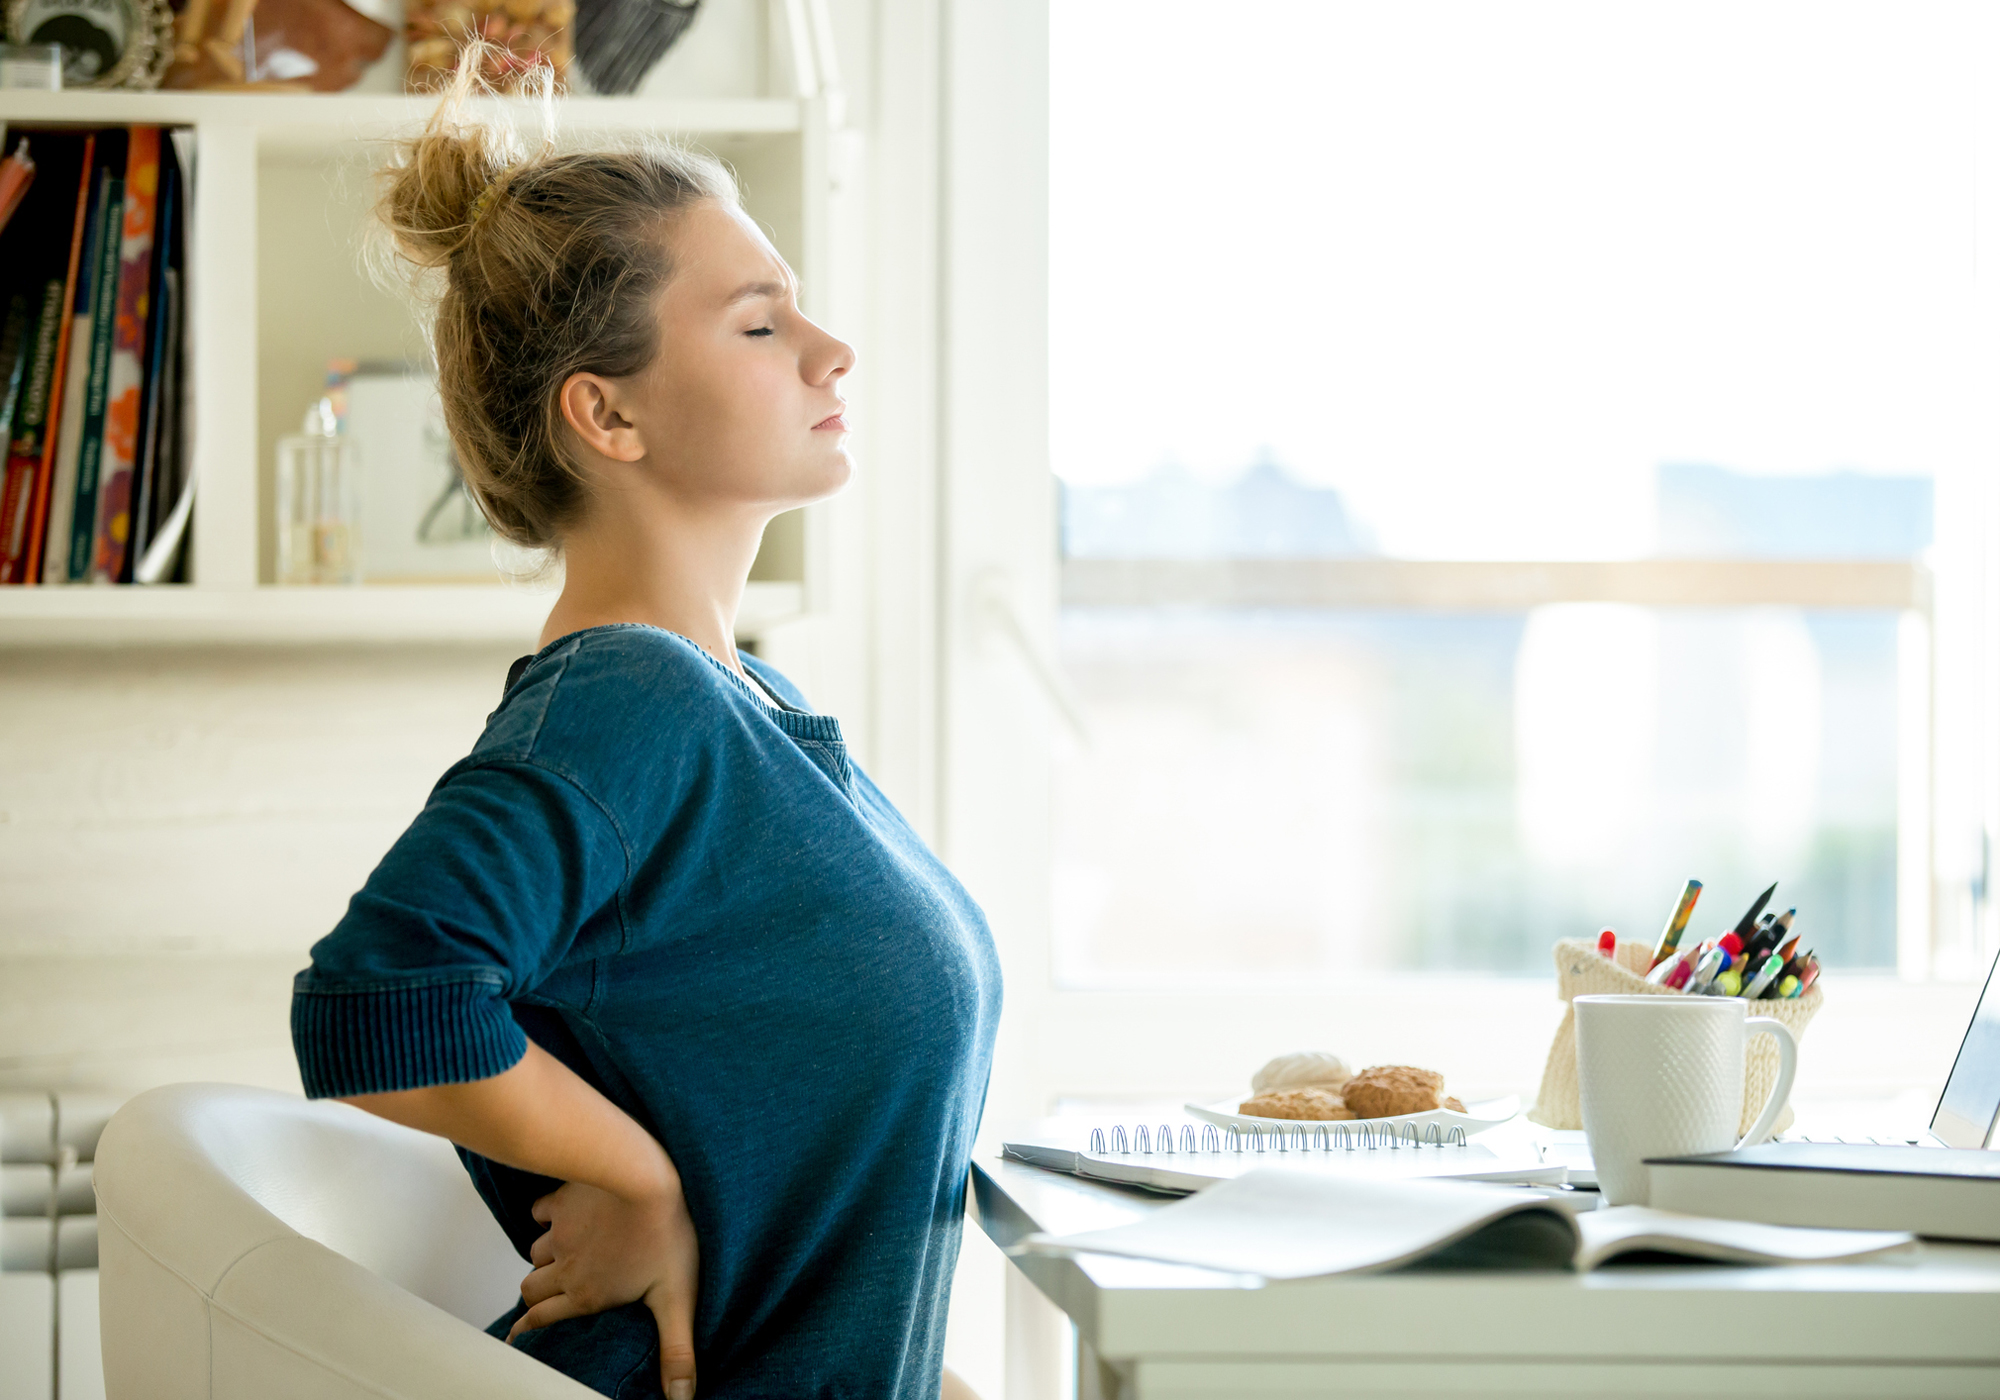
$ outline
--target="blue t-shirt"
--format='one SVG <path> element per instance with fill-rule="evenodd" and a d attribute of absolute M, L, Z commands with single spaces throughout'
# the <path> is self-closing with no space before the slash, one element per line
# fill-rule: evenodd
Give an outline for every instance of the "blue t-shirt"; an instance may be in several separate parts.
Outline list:
<path fill-rule="evenodd" d="M 351 1096 L 491 1077 L 518 1061 L 530 1035 L 658 1137 L 678 1167 L 702 1251 L 695 1340 L 701 1397 L 936 1397 L 972 1138 L 983 1106 L 1001 998 L 998 958 L 979 908 L 848 756 L 836 720 L 813 712 L 775 670 L 744 658 L 786 708 L 773 709 L 693 642 L 649 626 L 613 624 L 568 635 L 540 651 L 512 683 L 471 754 L 448 771 L 295 982 L 292 1034 L 309 1096 Z M 638 1304 L 524 1334 L 519 1346 L 609 1395 L 659 1395 L 656 1331 L 651 1314 Z M 537 1233 L 530 1203 L 558 1184 L 464 1153 L 477 1186 L 523 1255 Z"/>

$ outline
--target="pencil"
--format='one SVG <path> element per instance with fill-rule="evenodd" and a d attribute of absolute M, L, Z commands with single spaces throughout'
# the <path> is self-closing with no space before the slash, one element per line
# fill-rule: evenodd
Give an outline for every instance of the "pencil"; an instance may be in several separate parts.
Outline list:
<path fill-rule="evenodd" d="M 1690 879 L 1686 884 L 1675 910 L 1660 936 L 1649 969 L 1658 966 L 1674 954 L 1685 929 L 1702 888 L 1701 881 Z"/>

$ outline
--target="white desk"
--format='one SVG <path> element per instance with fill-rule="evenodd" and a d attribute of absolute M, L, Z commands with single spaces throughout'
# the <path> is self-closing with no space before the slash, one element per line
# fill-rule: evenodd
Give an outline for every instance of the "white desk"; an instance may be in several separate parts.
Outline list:
<path fill-rule="evenodd" d="M 1545 1271 L 1423 1271 L 1284 1283 L 1099 1256 L 1076 1260 L 1030 1257 L 1011 1264 L 1076 1324 L 1080 1400 L 1235 1400 L 1239 1397 L 1689 1397 L 1993 1397 L 2000 1396 L 2000 1247 L 1925 1243 L 1915 1259 L 1889 1263 L 1783 1268 L 1664 1265 L 1615 1266 L 1584 1275 Z M 1164 1199 L 1014 1164 L 983 1148 L 974 1161 L 971 1211 L 977 1222 L 1003 1250 L 1037 1228 L 1059 1233 L 1124 1223 L 1167 1203 Z"/>

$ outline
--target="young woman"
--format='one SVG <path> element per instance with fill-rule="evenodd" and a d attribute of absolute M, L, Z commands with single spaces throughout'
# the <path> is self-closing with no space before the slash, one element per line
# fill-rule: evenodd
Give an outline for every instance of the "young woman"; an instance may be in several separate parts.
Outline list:
<path fill-rule="evenodd" d="M 720 166 L 661 144 L 599 153 L 520 152 L 468 114 L 469 69 L 388 178 L 381 211 L 402 255 L 440 283 L 433 335 L 445 415 L 468 486 L 500 535 L 561 551 L 566 578 L 535 655 L 517 662 L 473 752 L 449 770 L 296 981 L 292 1026 L 306 1090 L 451 1139 L 501 1224 L 533 1266 L 495 1334 L 609 1396 L 671 1396 L 723 1397 L 937 1397 L 945 1322 L 972 1137 L 981 1113 L 1001 996 L 998 963 L 980 910 L 846 754 L 837 720 L 813 712 L 786 678 L 734 648 L 733 619 L 763 530 L 773 515 L 835 492 L 849 476 L 841 389 L 854 353 L 799 313 L 793 274 L 742 210 Z"/>

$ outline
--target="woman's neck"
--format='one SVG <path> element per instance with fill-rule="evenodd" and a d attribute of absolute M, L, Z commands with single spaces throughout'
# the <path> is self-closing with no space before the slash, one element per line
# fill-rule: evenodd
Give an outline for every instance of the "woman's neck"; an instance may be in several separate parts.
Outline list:
<path fill-rule="evenodd" d="M 743 675 L 734 642 L 736 618 L 747 579 L 769 515 L 737 505 L 700 507 L 651 496 L 643 499 L 607 498 L 563 538 L 564 586 L 541 634 L 541 645 L 584 628 L 615 623 L 643 623 L 677 633 L 702 647 L 735 674 Z"/>

